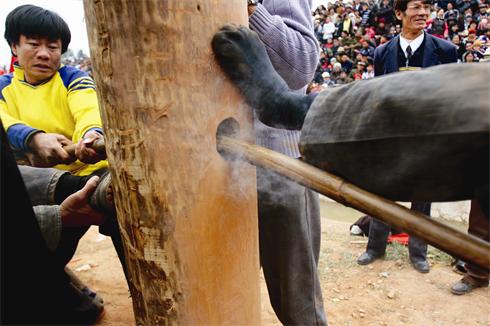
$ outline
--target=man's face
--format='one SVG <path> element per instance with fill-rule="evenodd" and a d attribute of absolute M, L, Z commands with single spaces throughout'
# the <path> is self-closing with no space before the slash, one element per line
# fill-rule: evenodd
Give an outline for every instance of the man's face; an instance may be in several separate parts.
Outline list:
<path fill-rule="evenodd" d="M 402 25 L 404 28 L 404 30 L 408 30 L 415 31 L 415 30 L 422 31 L 426 26 L 426 22 L 430 13 L 430 4 L 422 3 L 422 1 L 414 0 L 416 1 L 411 1 L 407 4 L 407 8 L 404 13 L 400 10 L 396 10 L 396 17 L 402 21 Z"/>
<path fill-rule="evenodd" d="M 384 6 L 388 6 L 389 2 L 389 0 L 384 0 L 383 3 Z"/>
<path fill-rule="evenodd" d="M 343 56 L 342 54 L 342 61 L 345 62 L 347 61 L 348 57 L 348 56 L 344 54 Z"/>
<path fill-rule="evenodd" d="M 56 42 L 51 42 L 46 39 L 27 38 L 21 34 L 18 45 L 12 44 L 11 43 L 12 51 L 18 58 L 20 66 L 23 68 L 25 80 L 29 83 L 36 85 L 41 83 L 46 80 L 51 78 L 58 70 L 61 60 L 61 40 L 57 40 Z"/>
<path fill-rule="evenodd" d="M 360 64 L 358 64 L 357 67 L 358 71 L 362 71 L 364 69 L 364 65 Z"/>
<path fill-rule="evenodd" d="M 362 44 L 363 48 L 367 49 L 369 47 L 369 43 L 366 41 L 365 40 Z"/>
<path fill-rule="evenodd" d="M 345 71 L 341 71 L 340 74 L 340 78 L 344 79 L 348 76 L 347 75 Z"/>
<path fill-rule="evenodd" d="M 339 43 L 338 39 L 334 39 L 333 43 L 334 41 L 334 45 L 338 46 L 339 44 Z"/>
<path fill-rule="evenodd" d="M 473 45 L 472 43 L 467 43 L 466 46 L 466 50 L 469 51 L 472 49 Z"/>

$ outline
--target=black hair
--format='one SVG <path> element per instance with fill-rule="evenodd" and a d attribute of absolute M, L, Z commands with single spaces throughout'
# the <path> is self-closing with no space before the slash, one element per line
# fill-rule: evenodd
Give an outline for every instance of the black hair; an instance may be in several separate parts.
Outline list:
<path fill-rule="evenodd" d="M 393 8 L 395 10 L 393 11 L 400 10 L 401 10 L 404 14 L 407 8 L 407 5 L 411 0 L 395 0 Z M 422 0 L 421 2 L 424 4 L 431 4 L 432 6 L 432 0 Z"/>
<path fill-rule="evenodd" d="M 62 46 L 61 51 L 62 54 L 66 52 L 71 39 L 71 34 L 68 26 L 64 20 L 57 14 L 53 12 L 34 5 L 23 5 L 16 8 L 9 13 L 6 19 L 5 26 L 5 32 L 4 36 L 10 47 L 12 44 L 19 45 L 20 36 L 23 35 L 28 38 L 44 38 L 51 42 L 61 41 Z"/>

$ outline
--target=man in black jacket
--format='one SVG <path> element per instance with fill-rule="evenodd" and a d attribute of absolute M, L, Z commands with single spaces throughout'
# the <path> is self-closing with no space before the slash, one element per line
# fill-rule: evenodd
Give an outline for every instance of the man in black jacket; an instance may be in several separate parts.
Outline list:
<path fill-rule="evenodd" d="M 417 70 L 427 67 L 443 64 L 457 62 L 457 47 L 451 43 L 424 32 L 431 7 L 429 0 L 404 1 L 396 0 L 394 5 L 397 18 L 402 21 L 403 32 L 387 43 L 377 48 L 374 55 L 375 77 L 400 71 Z M 365 265 L 373 262 L 385 253 L 388 238 L 391 227 L 374 219 L 370 224 L 369 239 L 366 252 L 358 258 L 359 264 Z M 410 259 L 415 269 L 422 273 L 428 273 L 431 265 L 426 261 L 427 251 L 427 245 L 414 237 L 410 237 L 409 244 Z M 428 216 L 430 215 L 430 203 L 412 203 L 412 209 Z"/>

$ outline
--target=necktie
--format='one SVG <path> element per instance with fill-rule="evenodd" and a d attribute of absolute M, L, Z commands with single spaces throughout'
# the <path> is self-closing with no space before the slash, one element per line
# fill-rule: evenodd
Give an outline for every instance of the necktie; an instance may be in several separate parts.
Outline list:
<path fill-rule="evenodd" d="M 406 49 L 406 70 L 410 69 L 409 68 L 409 61 L 412 56 L 412 50 L 410 45 L 408 45 Z"/>
<path fill-rule="evenodd" d="M 413 55 L 412 50 L 410 45 L 408 45 L 406 49 L 407 59 L 407 60 L 411 60 L 410 59 L 412 56 Z"/>

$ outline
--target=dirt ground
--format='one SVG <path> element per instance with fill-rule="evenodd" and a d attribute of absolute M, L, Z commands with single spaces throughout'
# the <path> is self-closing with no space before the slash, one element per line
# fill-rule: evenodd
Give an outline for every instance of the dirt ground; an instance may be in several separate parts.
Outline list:
<path fill-rule="evenodd" d="M 490 325 L 490 288 L 481 288 L 465 296 L 456 296 L 450 293 L 450 286 L 461 279 L 461 275 L 454 273 L 450 265 L 450 257 L 432 248 L 429 251 L 431 270 L 428 274 L 417 273 L 409 264 L 407 250 L 402 245 L 396 246 L 389 245 L 388 253 L 384 258 L 368 266 L 361 266 L 356 263 L 357 257 L 365 251 L 366 238 L 350 236 L 348 231 L 350 223 L 330 220 L 323 218 L 322 223 L 322 248 L 319 268 L 326 314 L 329 326 L 346 325 Z M 134 325 L 132 306 L 123 273 L 110 239 L 98 234 L 98 228 L 92 227 L 82 239 L 77 252 L 69 266 L 73 270 L 89 266 L 91 268 L 76 272 L 92 290 L 97 292 L 104 298 L 107 313 L 98 325 Z M 262 325 L 281 325 L 270 306 L 264 279 L 261 276 Z"/>

